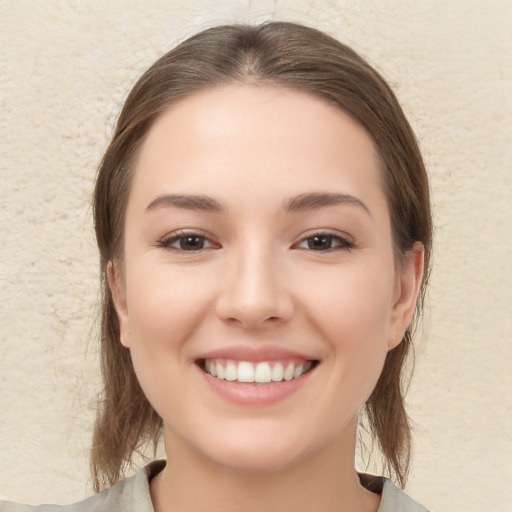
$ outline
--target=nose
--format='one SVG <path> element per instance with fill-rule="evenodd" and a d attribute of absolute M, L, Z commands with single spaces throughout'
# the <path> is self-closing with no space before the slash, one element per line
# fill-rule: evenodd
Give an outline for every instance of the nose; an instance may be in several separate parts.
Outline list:
<path fill-rule="evenodd" d="M 222 283 L 221 291 L 217 299 L 216 308 L 217 316 L 224 321 L 247 328 L 256 329 L 288 321 L 293 314 L 294 305 L 291 290 L 291 283 L 283 266 L 283 262 L 274 254 L 269 251 L 248 248 L 226 261 L 225 275 L 221 277 Z"/>

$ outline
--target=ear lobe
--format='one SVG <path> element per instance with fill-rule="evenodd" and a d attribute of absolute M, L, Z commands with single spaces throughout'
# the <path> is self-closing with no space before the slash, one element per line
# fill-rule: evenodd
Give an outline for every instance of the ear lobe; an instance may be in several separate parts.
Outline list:
<path fill-rule="evenodd" d="M 127 348 L 130 346 L 129 326 L 129 322 L 127 305 L 125 287 L 119 270 L 115 265 L 113 261 L 109 261 L 107 267 L 107 275 L 108 283 L 112 296 L 114 305 L 117 315 L 119 324 L 121 344 Z"/>
<path fill-rule="evenodd" d="M 415 242 L 411 250 L 406 253 L 403 267 L 397 279 L 397 286 L 394 305 L 393 306 L 388 344 L 388 349 L 390 350 L 396 347 L 401 341 L 405 332 L 409 326 L 413 316 L 422 282 L 424 267 L 424 245 L 420 242 Z"/>

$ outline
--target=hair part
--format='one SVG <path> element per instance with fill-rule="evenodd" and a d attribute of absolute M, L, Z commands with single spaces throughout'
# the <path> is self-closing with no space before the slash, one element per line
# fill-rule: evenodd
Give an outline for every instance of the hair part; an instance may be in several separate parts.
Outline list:
<path fill-rule="evenodd" d="M 425 265 L 422 285 L 415 316 L 420 314 L 429 271 L 432 229 L 427 176 L 414 134 L 394 94 L 383 78 L 363 59 L 350 48 L 318 30 L 292 23 L 274 22 L 258 26 L 230 25 L 211 28 L 188 39 L 156 61 L 140 78 L 128 96 L 118 119 L 112 140 L 99 167 L 94 195 L 94 214 L 96 235 L 99 248 L 102 281 L 101 364 L 104 388 L 97 412 L 90 459 L 94 489 L 100 490 L 118 481 L 130 465 L 134 453 L 142 453 L 149 443 L 155 448 L 161 434 L 162 420 L 147 400 L 137 380 L 129 352 L 120 342 L 119 325 L 107 279 L 108 262 L 122 261 L 125 212 L 138 153 L 156 119 L 172 105 L 199 91 L 236 82 L 285 87 L 309 93 L 321 98 L 352 116 L 372 137 L 381 162 L 384 189 L 389 208 L 396 260 L 401 263 L 416 241 L 423 243 Z M 402 487 L 406 481 L 410 463 L 411 431 L 404 403 L 407 382 L 403 375 L 404 365 L 411 351 L 413 322 L 397 347 L 388 352 L 382 373 L 374 390 L 364 406 L 370 430 L 384 457 L 384 468 Z"/>

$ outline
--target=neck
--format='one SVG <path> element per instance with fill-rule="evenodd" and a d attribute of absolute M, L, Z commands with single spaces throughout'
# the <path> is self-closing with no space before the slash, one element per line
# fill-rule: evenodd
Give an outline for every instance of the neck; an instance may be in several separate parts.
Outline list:
<path fill-rule="evenodd" d="M 171 450 L 166 438 L 166 445 L 170 453 L 165 469 L 151 481 L 151 494 L 156 512 L 240 512 L 260 512 L 264 510 L 278 510 L 284 512 L 373 512 L 377 510 L 380 498 L 362 487 L 354 467 L 355 436 L 348 446 L 344 440 L 337 440 L 313 457 L 308 457 L 288 467 L 270 471 L 243 471 L 219 465 L 191 449 L 188 445 L 173 442 Z"/>

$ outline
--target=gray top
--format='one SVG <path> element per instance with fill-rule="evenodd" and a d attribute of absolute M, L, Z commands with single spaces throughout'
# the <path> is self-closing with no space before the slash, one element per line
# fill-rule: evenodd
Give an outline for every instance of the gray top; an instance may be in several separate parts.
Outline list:
<path fill-rule="evenodd" d="M 35 506 L 18 504 L 10 502 L 0 502 L 0 512 L 155 512 L 151 500 L 149 488 L 149 481 L 165 467 L 165 460 L 158 460 L 152 462 L 130 477 L 116 484 L 109 489 L 73 504 L 67 505 L 43 505 Z M 369 475 L 361 475 L 361 481 L 365 487 L 382 495 L 380 505 L 377 512 L 428 512 L 427 509 L 413 500 L 389 480 L 381 477 L 373 477 Z"/>

